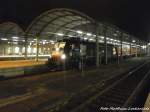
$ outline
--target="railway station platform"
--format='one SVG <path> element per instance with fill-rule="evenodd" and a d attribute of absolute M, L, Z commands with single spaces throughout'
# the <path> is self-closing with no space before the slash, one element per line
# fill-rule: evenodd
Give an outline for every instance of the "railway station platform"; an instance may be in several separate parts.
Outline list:
<path fill-rule="evenodd" d="M 12 68 L 21 67 L 25 67 L 29 66 L 38 65 L 45 64 L 45 61 L 47 60 L 40 60 L 37 62 L 34 60 L 16 60 L 14 61 L 0 61 L 0 69 L 5 68 Z"/>
<path fill-rule="evenodd" d="M 44 67 L 44 66 L 46 62 L 46 60 L 40 60 L 37 62 L 34 60 L 16 60 L 14 61 L 0 61 L 0 80 L 2 80 L 6 78 L 20 77 L 20 76 L 32 74 L 35 72 L 36 74 L 37 70 L 35 69 L 39 69 L 40 72 L 40 68 Z"/>
<path fill-rule="evenodd" d="M 128 71 L 134 67 L 142 63 L 147 59 L 144 58 L 132 58 L 132 59 L 122 62 L 119 66 L 116 64 L 112 64 L 105 66 L 101 66 L 101 69 L 93 69 L 85 70 L 83 74 L 81 72 L 73 71 L 54 72 L 46 73 L 40 75 L 36 75 L 28 77 L 14 79 L 8 80 L 0 81 L 0 91 L 1 89 L 0 96 L 0 108 L 1 112 L 18 112 L 22 111 L 29 112 L 32 110 L 36 109 L 38 110 L 45 109 L 61 102 L 65 102 L 66 100 L 70 98 L 70 96 L 77 94 L 79 92 L 87 90 L 90 86 L 99 83 L 103 84 L 103 81 L 116 76 L 124 73 Z"/>

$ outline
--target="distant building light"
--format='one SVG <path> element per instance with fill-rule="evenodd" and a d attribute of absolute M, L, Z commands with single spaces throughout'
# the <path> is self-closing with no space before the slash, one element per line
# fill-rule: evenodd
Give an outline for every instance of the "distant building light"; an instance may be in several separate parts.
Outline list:
<path fill-rule="evenodd" d="M 61 33 L 57 33 L 58 36 L 63 36 L 65 35 Z"/>
<path fill-rule="evenodd" d="M 83 34 L 83 32 L 79 30 L 76 32 L 79 34 Z"/>
<path fill-rule="evenodd" d="M 92 34 L 90 33 L 85 34 L 88 36 L 92 36 Z"/>
<path fill-rule="evenodd" d="M 9 39 L 5 38 L 1 38 L 1 40 L 5 40 L 4 41 Z"/>

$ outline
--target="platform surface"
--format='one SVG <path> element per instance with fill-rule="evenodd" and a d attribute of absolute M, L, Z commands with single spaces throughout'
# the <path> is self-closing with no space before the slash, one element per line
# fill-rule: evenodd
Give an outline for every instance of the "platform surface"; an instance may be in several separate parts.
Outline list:
<path fill-rule="evenodd" d="M 0 69 L 3 68 L 9 68 L 22 67 L 31 66 L 45 64 L 46 60 L 40 60 L 37 62 L 34 60 L 17 60 L 13 61 L 0 61 Z"/>
<path fill-rule="evenodd" d="M 149 93 L 145 103 L 144 108 L 148 108 L 149 110 L 144 110 L 141 112 L 150 112 L 150 97 L 150 93 Z"/>

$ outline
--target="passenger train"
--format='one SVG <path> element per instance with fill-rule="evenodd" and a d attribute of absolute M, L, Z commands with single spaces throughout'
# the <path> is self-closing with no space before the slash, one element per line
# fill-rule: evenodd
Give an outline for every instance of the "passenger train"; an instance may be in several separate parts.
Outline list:
<path fill-rule="evenodd" d="M 93 42 L 86 40 L 82 40 L 79 38 L 72 38 L 70 39 L 65 39 L 61 41 L 58 41 L 52 49 L 51 55 L 47 63 L 50 67 L 55 68 L 59 68 L 70 69 L 74 68 L 81 69 L 81 67 L 92 66 L 94 66 L 96 61 L 96 46 L 95 42 Z M 107 46 L 107 52 L 108 62 L 110 62 L 110 60 L 116 60 L 117 56 L 117 49 L 119 53 L 119 49 L 116 46 L 109 44 Z M 99 47 L 100 59 L 100 63 L 104 63 L 104 50 L 105 48 L 104 43 L 100 43 Z M 124 55 L 124 57 L 129 57 L 129 55 Z"/>

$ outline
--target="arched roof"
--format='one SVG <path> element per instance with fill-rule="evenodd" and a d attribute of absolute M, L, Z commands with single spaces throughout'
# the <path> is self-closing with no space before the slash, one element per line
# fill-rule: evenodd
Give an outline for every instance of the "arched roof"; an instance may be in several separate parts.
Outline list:
<path fill-rule="evenodd" d="M 82 13 L 77 11 L 63 8 L 60 9 L 53 9 L 45 12 L 36 18 L 35 19 L 29 26 L 26 31 L 27 34 L 30 35 L 36 35 L 43 38 L 53 39 L 57 38 L 58 35 L 55 34 L 60 33 L 62 33 L 66 35 L 76 35 L 76 29 L 86 31 L 84 30 L 88 31 L 88 30 L 93 32 L 95 30 L 93 29 L 95 21 L 93 19 Z"/>
<path fill-rule="evenodd" d="M 24 32 L 20 26 L 15 23 L 11 22 L 7 21 L 9 22 L 4 22 L 0 24 L 0 38 L 9 38 L 15 36 L 23 36 L 24 34 Z"/>

